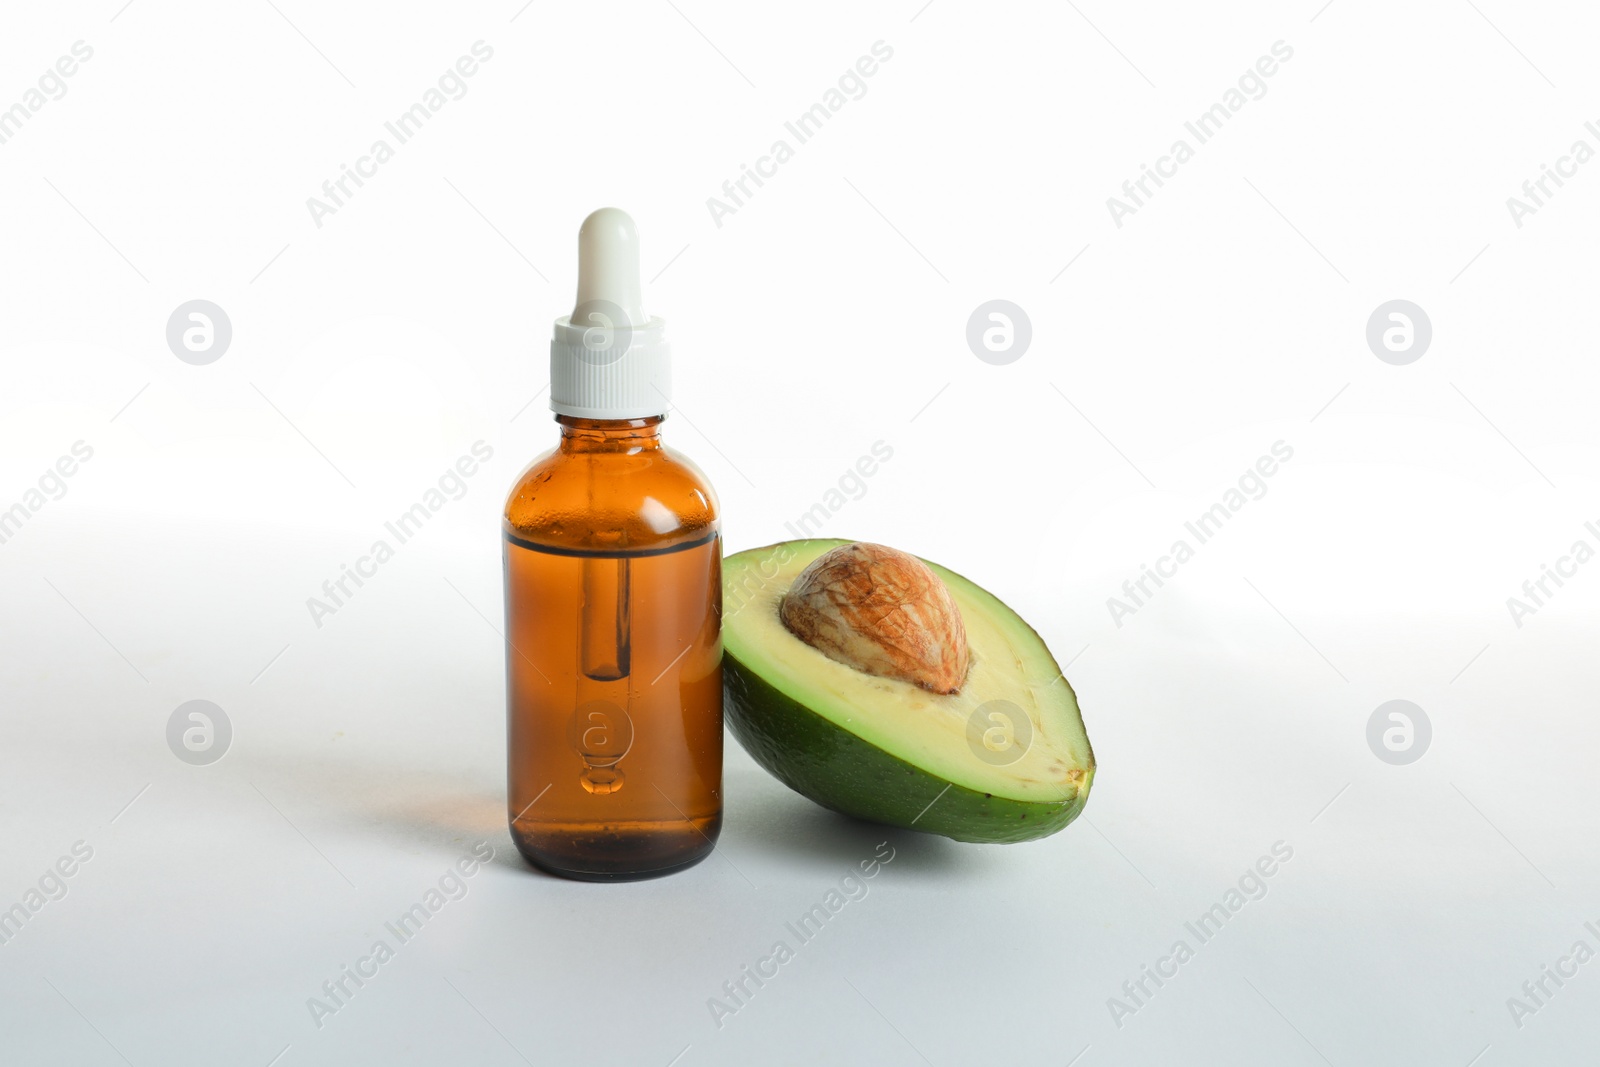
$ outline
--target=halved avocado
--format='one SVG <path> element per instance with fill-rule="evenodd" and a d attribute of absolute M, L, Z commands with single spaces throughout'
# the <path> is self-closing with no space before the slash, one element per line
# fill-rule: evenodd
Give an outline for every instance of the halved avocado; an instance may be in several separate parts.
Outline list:
<path fill-rule="evenodd" d="M 868 674 L 828 656 L 791 633 L 778 614 L 784 595 L 810 562 L 849 541 L 818 539 L 785 542 L 732 555 L 723 562 L 725 716 L 735 736 L 757 761 L 787 785 L 821 805 L 855 817 L 974 842 L 1016 842 L 1044 837 L 1065 827 L 1084 807 L 1096 767 L 1073 691 L 1039 635 L 998 598 L 952 571 L 926 563 L 952 594 L 965 625 L 972 662 L 958 693 L 943 696 L 907 681 Z"/>

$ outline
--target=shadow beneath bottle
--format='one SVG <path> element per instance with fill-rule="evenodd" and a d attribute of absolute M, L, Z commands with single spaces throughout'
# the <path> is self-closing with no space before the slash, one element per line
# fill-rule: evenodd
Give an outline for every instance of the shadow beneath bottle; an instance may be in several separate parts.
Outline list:
<path fill-rule="evenodd" d="M 455 858 L 484 840 L 494 847 L 493 866 L 541 880 L 564 880 L 531 865 L 515 848 L 506 821 L 505 795 L 484 772 L 464 769 L 378 766 L 359 759 L 295 756 L 293 760 L 256 752 L 246 776 L 303 820 L 307 815 L 325 827 L 343 822 L 345 832 L 365 833 L 415 853 Z M 941 836 L 881 825 L 831 811 L 792 791 L 753 763 L 730 759 L 724 782 L 725 810 L 716 850 L 745 878 L 759 885 L 791 875 L 834 880 L 888 854 L 895 871 L 951 877 L 993 877 L 997 847 L 960 843 Z"/>
<path fill-rule="evenodd" d="M 520 865 L 506 827 L 504 793 L 484 774 L 466 768 L 397 767 L 362 754 L 320 754 L 316 756 L 260 749 L 235 762 L 241 776 L 285 815 L 335 833 L 376 838 L 415 853 L 431 851 L 454 858 L 483 840 L 494 846 L 497 859 L 508 854 Z"/>

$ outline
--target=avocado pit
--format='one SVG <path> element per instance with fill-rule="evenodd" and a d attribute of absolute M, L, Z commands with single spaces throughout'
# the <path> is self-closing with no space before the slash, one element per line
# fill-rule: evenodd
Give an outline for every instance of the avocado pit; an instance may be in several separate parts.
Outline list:
<path fill-rule="evenodd" d="M 969 645 L 961 613 L 945 584 L 923 561 L 910 554 L 876 544 L 857 542 L 836 547 L 817 558 L 803 570 L 780 601 L 779 615 L 788 632 L 832 659 L 867 674 L 905 681 L 935 693 L 952 695 L 960 692 L 969 670 Z"/>

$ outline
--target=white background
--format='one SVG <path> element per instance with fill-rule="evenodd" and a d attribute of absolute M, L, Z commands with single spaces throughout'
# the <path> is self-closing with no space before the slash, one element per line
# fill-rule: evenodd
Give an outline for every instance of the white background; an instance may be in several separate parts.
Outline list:
<path fill-rule="evenodd" d="M 79 39 L 94 55 L 0 150 L 0 507 L 10 507 L 80 439 L 95 455 L 0 551 L 0 907 L 10 907 L 80 839 L 94 856 L 0 953 L 0 1061 L 31 1064 L 667 1063 L 1576 1064 L 1593 1058 L 1600 963 L 1590 963 L 1518 1027 L 1506 1002 L 1600 921 L 1595 833 L 1597 564 L 1516 625 L 1506 603 L 1599 520 L 1593 309 L 1600 161 L 1587 165 L 1519 228 L 1505 203 L 1600 119 L 1592 10 L 1497 0 L 1116 5 L 637 3 L 310 4 L 301 0 L 7 5 L 0 30 L 0 107 L 14 104 Z M 527 870 L 505 835 L 499 509 L 516 474 L 555 439 L 543 396 L 549 322 L 571 305 L 577 223 L 606 203 L 628 208 L 642 227 L 650 310 L 666 315 L 676 348 L 676 410 L 665 432 L 719 487 L 730 552 L 775 541 L 880 439 L 895 455 L 822 531 L 902 546 L 974 577 L 1031 620 L 1069 669 L 1101 767 L 1085 816 L 1057 837 L 1021 846 L 973 846 L 846 822 L 787 791 L 729 742 L 725 829 L 717 856 L 668 880 L 609 886 L 564 883 Z M 467 490 L 319 629 L 305 603 L 480 438 L 496 453 Z M 497 858 L 336 1015 L 315 1026 L 306 1003 L 478 840 Z M 886 838 L 897 858 L 735 1016 L 715 1026 L 706 1002 Z M 305 205 L 480 39 L 494 59 L 320 229 Z M 1120 1027 L 1108 1004 L 1278 840 L 1295 850 L 1268 888 Z M 1114 225 L 1106 204 L 1281 39 L 1294 58 L 1136 214 Z M 1106 604 L 1280 439 L 1295 457 L 1121 627 Z M 706 204 L 881 39 L 894 57 L 720 227 Z M 220 763 L 189 767 L 166 747 L 167 717 L 191 698 L 224 707 L 235 735 Z M 165 344 L 167 316 L 191 298 L 225 308 L 234 340 L 211 366 L 181 363 Z M 1426 309 L 1434 341 L 1410 366 L 1380 362 L 1364 340 L 1372 310 L 1397 297 Z M 1391 698 L 1425 708 L 1434 740 L 1418 763 L 1391 767 L 1367 747 L 1367 718 Z M 980 362 L 964 341 L 968 315 L 992 298 L 1025 308 L 1034 339 L 1011 365 Z"/>

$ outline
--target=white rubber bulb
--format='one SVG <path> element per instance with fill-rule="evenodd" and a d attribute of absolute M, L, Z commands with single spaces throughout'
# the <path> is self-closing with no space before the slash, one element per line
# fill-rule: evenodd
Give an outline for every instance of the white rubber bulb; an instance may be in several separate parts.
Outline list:
<path fill-rule="evenodd" d="M 643 312 L 638 232 L 632 218 L 620 209 L 607 207 L 594 211 L 583 222 L 579 235 L 579 266 L 577 295 L 572 322 L 576 325 L 595 325 L 584 320 L 597 309 L 610 305 L 621 312 L 627 321 L 613 325 L 643 327 L 648 321 Z"/>

